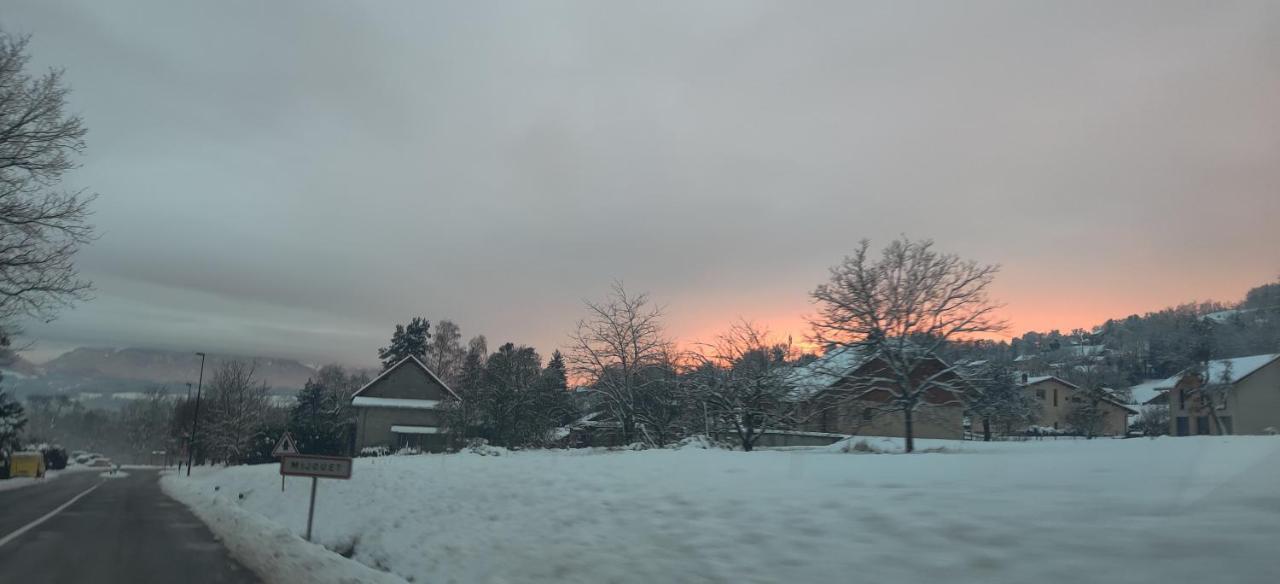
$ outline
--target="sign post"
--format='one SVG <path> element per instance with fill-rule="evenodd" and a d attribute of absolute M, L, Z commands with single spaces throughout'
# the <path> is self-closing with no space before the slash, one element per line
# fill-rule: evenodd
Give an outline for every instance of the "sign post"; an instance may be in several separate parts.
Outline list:
<path fill-rule="evenodd" d="M 311 541 L 318 478 L 326 478 L 347 480 L 352 476 L 353 464 L 353 459 L 348 457 L 319 456 L 290 454 L 281 455 L 280 472 L 283 480 L 283 476 L 304 476 L 312 478 L 311 496 L 309 505 L 306 536 L 307 541 Z"/>
<path fill-rule="evenodd" d="M 288 454 L 298 454 L 298 450 L 290 434 L 286 431 L 271 452 L 272 457 L 279 458 Z M 282 480 L 281 491 L 285 492 L 285 478 L 282 473 Z"/>

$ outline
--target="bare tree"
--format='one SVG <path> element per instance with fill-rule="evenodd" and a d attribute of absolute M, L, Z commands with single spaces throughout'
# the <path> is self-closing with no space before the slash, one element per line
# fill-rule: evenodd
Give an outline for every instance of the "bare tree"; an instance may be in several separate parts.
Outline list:
<path fill-rule="evenodd" d="M 795 411 L 790 396 L 793 388 L 788 376 L 796 356 L 790 337 L 784 343 L 772 339 L 767 331 L 743 319 L 713 341 L 691 355 L 693 369 L 688 375 L 694 399 L 705 404 L 707 414 L 718 426 L 731 429 L 744 451 L 751 451 L 764 430 L 781 428 L 793 424 Z"/>
<path fill-rule="evenodd" d="M 151 452 L 165 449 L 169 442 L 169 427 L 176 404 L 165 387 L 148 389 L 140 399 L 133 400 L 126 404 L 119 415 L 128 445 L 135 454 L 145 459 Z"/>
<path fill-rule="evenodd" d="M 72 260 L 79 248 L 93 238 L 93 227 L 87 223 L 92 196 L 79 191 L 68 191 L 58 188 L 64 173 L 76 166 L 72 158 L 84 150 L 82 119 L 64 112 L 68 90 L 63 83 L 61 70 L 51 70 L 36 77 L 26 72 L 28 37 L 15 37 L 0 32 L 0 322 L 24 315 L 50 320 L 58 308 L 86 297 L 91 283 L 80 279 Z"/>
<path fill-rule="evenodd" d="M 468 350 L 462 346 L 460 329 L 455 323 L 449 320 L 439 320 L 435 326 L 435 331 L 429 342 L 425 364 L 442 379 L 451 384 L 456 381 L 461 371 L 462 365 Z"/>
<path fill-rule="evenodd" d="M 630 443 L 637 435 L 637 412 L 642 409 L 645 395 L 660 378 L 645 375 L 646 370 L 659 366 L 668 361 L 671 343 L 664 336 L 661 321 L 663 313 L 661 308 L 650 304 L 647 294 L 629 295 L 621 282 L 615 282 L 607 299 L 602 302 L 585 301 L 589 316 L 580 321 L 570 337 L 571 343 L 568 356 L 571 373 L 585 382 L 600 405 L 620 426 L 623 440 Z"/>
<path fill-rule="evenodd" d="M 879 260 L 870 257 L 870 241 L 863 240 L 854 254 L 832 268 L 829 282 L 818 286 L 811 295 L 818 305 L 818 315 L 811 320 L 815 341 L 831 346 L 847 347 L 877 355 L 884 366 L 859 382 L 866 390 L 877 389 L 888 394 L 879 410 L 902 412 L 907 453 L 914 449 L 913 415 L 923 404 L 942 405 L 946 402 L 962 403 L 967 386 L 952 367 L 936 368 L 936 354 L 951 340 L 1002 331 L 1006 325 L 994 315 L 999 307 L 988 298 L 988 290 L 999 267 L 963 260 L 955 255 L 934 251 L 932 240 L 912 241 L 904 237 L 885 247 Z"/>
<path fill-rule="evenodd" d="M 268 388 L 266 384 L 255 379 L 256 364 L 238 360 L 222 362 L 215 370 L 209 384 L 209 411 L 208 422 L 200 432 L 199 440 L 203 442 L 203 446 L 213 458 L 231 463 L 240 462 L 250 455 L 255 441 L 259 438 L 268 408 Z"/>

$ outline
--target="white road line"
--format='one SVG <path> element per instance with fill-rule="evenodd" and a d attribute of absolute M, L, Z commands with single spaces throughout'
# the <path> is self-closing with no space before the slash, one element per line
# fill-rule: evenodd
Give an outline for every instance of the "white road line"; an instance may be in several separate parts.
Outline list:
<path fill-rule="evenodd" d="M 98 483 L 77 495 L 68 501 L 43 516 L 20 528 L 0 539 L 0 548 L 32 529 L 55 516 L 62 511 L 102 485 L 104 483 Z"/>

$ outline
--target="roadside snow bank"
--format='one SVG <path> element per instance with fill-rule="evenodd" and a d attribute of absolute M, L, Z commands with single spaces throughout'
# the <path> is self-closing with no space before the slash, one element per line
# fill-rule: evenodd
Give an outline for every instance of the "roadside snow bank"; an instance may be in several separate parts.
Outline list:
<path fill-rule="evenodd" d="M 191 508 L 223 542 L 233 556 L 268 584 L 406 584 L 404 580 L 343 557 L 316 544 L 310 543 L 260 514 L 241 509 L 235 502 L 224 497 L 221 489 L 215 492 L 206 475 L 218 475 L 206 468 L 192 477 L 166 473 L 159 483 L 168 495 Z"/>
<path fill-rule="evenodd" d="M 495 457 L 468 453 L 358 459 L 352 480 L 320 481 L 314 533 L 319 544 L 417 583 L 703 583 L 844 582 L 1046 584 L 1104 581 L 1113 584 L 1219 582 L 1273 584 L 1280 565 L 1275 549 L 1280 533 L 1280 439 L 1268 437 L 1200 437 L 1126 440 L 1083 440 L 1000 443 L 920 441 L 918 447 L 940 453 L 915 455 L 848 455 L 826 449 L 746 452 L 696 448 L 625 451 L 523 451 Z M 235 522 L 270 520 L 294 533 L 304 532 L 310 481 L 291 477 L 283 494 L 276 465 L 216 469 L 184 484 L 208 501 L 216 484 Z M 271 524 L 273 536 L 294 545 L 303 543 Z M 895 442 L 870 439 L 872 450 L 893 451 Z M 278 544 L 269 540 L 252 546 L 261 554 Z"/>

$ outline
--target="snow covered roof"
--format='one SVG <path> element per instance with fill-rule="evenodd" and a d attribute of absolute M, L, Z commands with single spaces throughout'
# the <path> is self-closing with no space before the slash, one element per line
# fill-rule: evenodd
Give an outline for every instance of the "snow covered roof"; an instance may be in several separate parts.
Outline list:
<path fill-rule="evenodd" d="M 1228 383 L 1235 384 L 1259 369 L 1280 358 L 1280 354 L 1263 354 L 1237 358 L 1214 360 L 1209 362 L 1208 373 L 1209 383 L 1214 384 L 1224 382 L 1223 376 L 1229 365 L 1230 373 Z M 1173 388 L 1181 378 L 1193 370 L 1187 370 L 1164 380 L 1161 387 Z"/>
<path fill-rule="evenodd" d="M 352 397 L 352 405 L 355 407 L 376 407 L 410 409 L 437 409 L 440 403 L 440 400 L 410 399 L 412 398 L 387 398 L 360 396 Z"/>
<path fill-rule="evenodd" d="M 1035 355 L 1020 355 L 1013 360 L 1016 362 L 1023 362 L 1032 360 L 1038 357 Z"/>
<path fill-rule="evenodd" d="M 1255 312 L 1257 309 L 1231 309 L 1204 314 L 1203 319 L 1217 323 L 1224 323 L 1230 321 L 1233 317 L 1250 313 Z"/>
<path fill-rule="evenodd" d="M 831 350 L 818 359 L 807 364 L 792 368 L 786 375 L 786 379 L 793 387 L 793 397 L 804 397 L 831 387 L 849 373 L 866 363 L 870 357 L 868 351 L 853 347 L 840 347 Z"/>
<path fill-rule="evenodd" d="M 1132 404 L 1145 404 L 1158 397 L 1175 385 L 1177 377 L 1173 378 L 1174 383 L 1169 383 L 1170 379 L 1157 379 L 1147 380 L 1139 384 L 1129 387 Z"/>
<path fill-rule="evenodd" d="M 1028 376 L 1025 382 L 1022 379 L 1020 374 L 1015 374 L 1015 377 L 1018 383 L 1027 386 L 1033 385 L 1050 380 L 1056 380 L 1070 387 L 1075 387 L 1075 385 L 1071 383 L 1051 375 L 1033 376 Z"/>
<path fill-rule="evenodd" d="M 431 426 L 419 426 L 397 425 L 391 425 L 391 433 L 408 434 L 436 434 L 440 433 L 440 428 Z"/>

